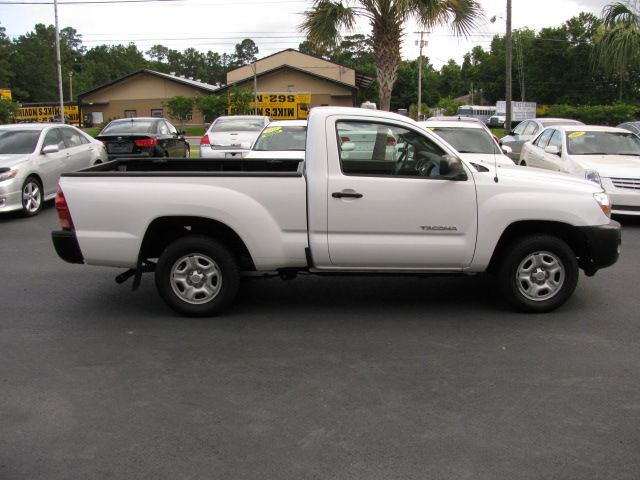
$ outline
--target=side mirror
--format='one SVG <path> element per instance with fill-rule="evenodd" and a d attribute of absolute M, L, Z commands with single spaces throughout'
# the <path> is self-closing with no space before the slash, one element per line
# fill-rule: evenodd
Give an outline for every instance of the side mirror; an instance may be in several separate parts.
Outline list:
<path fill-rule="evenodd" d="M 42 150 L 42 153 L 46 155 L 59 152 L 59 146 L 56 144 L 46 145 Z"/>
<path fill-rule="evenodd" d="M 249 142 L 242 142 L 240 146 L 241 146 L 241 149 L 246 150 L 252 149 L 251 148 L 251 143 Z"/>
<path fill-rule="evenodd" d="M 557 146 L 546 146 L 544 149 L 545 153 L 547 153 L 555 155 L 560 155 L 560 151 Z"/>
<path fill-rule="evenodd" d="M 507 154 L 511 154 L 513 151 L 514 150 L 510 147 L 505 145 L 501 145 L 501 150 L 502 148 L 503 153 Z"/>
<path fill-rule="evenodd" d="M 467 177 L 461 162 L 458 158 L 452 155 L 443 155 L 439 163 L 439 172 L 441 177 L 452 180 L 466 180 Z"/>
<path fill-rule="evenodd" d="M 186 130 L 182 130 L 177 132 L 179 133 L 178 134 L 181 136 L 187 135 L 186 134 Z"/>

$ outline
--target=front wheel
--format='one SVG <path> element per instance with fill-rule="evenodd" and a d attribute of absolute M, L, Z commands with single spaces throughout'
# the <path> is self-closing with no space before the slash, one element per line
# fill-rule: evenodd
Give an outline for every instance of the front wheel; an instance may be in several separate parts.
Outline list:
<path fill-rule="evenodd" d="M 567 301 L 576 288 L 579 273 L 577 261 L 574 253 L 564 241 L 556 237 L 548 235 L 534 235 L 520 238 L 502 260 L 498 274 L 498 280 L 501 292 L 507 301 L 518 310 L 529 312 L 546 312 L 554 310 Z"/>
<path fill-rule="evenodd" d="M 167 247 L 159 258 L 155 275 L 156 286 L 163 300 L 173 309 L 182 315 L 196 317 L 211 316 L 220 312 L 232 303 L 238 291 L 240 276 L 236 260 L 232 253 L 222 244 L 205 236 L 193 235 L 176 240 Z"/>
<path fill-rule="evenodd" d="M 22 213 L 26 216 L 34 216 L 38 214 L 42 208 L 43 198 L 42 187 L 39 181 L 33 177 L 29 177 L 22 186 Z"/>

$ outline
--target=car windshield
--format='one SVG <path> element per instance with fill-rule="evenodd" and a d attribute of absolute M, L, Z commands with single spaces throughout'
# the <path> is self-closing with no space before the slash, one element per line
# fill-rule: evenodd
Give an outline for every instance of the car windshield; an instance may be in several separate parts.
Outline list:
<path fill-rule="evenodd" d="M 263 119 L 232 118 L 227 118 L 225 119 L 218 119 L 212 126 L 210 132 L 215 132 L 249 131 L 260 131 L 264 127 L 264 123 Z"/>
<path fill-rule="evenodd" d="M 305 151 L 306 127 L 302 126 L 273 126 L 264 129 L 258 139 L 253 149 L 259 151 Z"/>
<path fill-rule="evenodd" d="M 35 150 L 41 130 L 0 130 L 0 154 L 24 154 L 33 153 Z"/>
<path fill-rule="evenodd" d="M 124 119 L 122 120 L 114 121 L 107 125 L 101 134 L 121 134 L 142 133 L 147 134 L 156 132 L 156 121 L 152 120 L 136 120 L 132 119 L 130 120 Z"/>
<path fill-rule="evenodd" d="M 478 128 L 462 128 L 440 127 L 427 127 L 454 147 L 459 153 L 478 153 L 491 154 L 498 153 L 495 142 L 486 130 Z"/>
<path fill-rule="evenodd" d="M 567 150 L 569 154 L 576 155 L 626 155 L 640 156 L 640 138 L 629 132 L 582 131 L 566 132 L 567 146 Z"/>

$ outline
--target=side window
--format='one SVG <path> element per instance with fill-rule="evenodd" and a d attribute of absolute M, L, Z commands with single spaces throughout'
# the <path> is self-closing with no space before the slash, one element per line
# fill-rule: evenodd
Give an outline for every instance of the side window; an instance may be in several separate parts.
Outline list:
<path fill-rule="evenodd" d="M 166 123 L 166 124 L 168 128 L 169 133 L 175 135 L 177 134 L 177 130 L 172 124 L 168 123 Z"/>
<path fill-rule="evenodd" d="M 547 129 L 540 135 L 534 143 L 539 147 L 544 149 L 548 144 L 551 137 L 554 131 L 553 129 Z"/>
<path fill-rule="evenodd" d="M 345 175 L 372 176 L 438 177 L 440 161 L 446 152 L 426 136 L 411 130 L 396 126 L 374 122 L 342 121 L 336 124 L 341 168 Z"/>
<path fill-rule="evenodd" d="M 556 146 L 561 153 L 562 150 L 562 135 L 560 131 L 558 130 L 554 130 L 554 132 L 548 144 L 548 146 Z"/>
<path fill-rule="evenodd" d="M 158 126 L 158 130 L 159 134 L 164 135 L 169 135 L 169 129 L 166 124 L 165 122 L 159 122 Z"/>
<path fill-rule="evenodd" d="M 537 130 L 537 126 L 536 123 L 531 121 L 530 123 L 529 121 L 523 132 L 523 135 L 533 135 L 535 134 Z"/>
<path fill-rule="evenodd" d="M 522 135 L 524 130 L 528 126 L 530 122 L 521 122 L 521 123 L 517 125 L 513 131 L 514 134 L 518 135 Z"/>
<path fill-rule="evenodd" d="M 79 133 L 75 131 L 70 128 L 63 128 L 61 129 L 64 140 L 66 144 L 67 148 L 71 148 L 82 145 L 88 143 L 88 141 L 82 137 Z"/>
<path fill-rule="evenodd" d="M 66 148 L 66 146 L 63 138 L 60 133 L 59 128 L 55 128 L 48 131 L 46 135 L 44 140 L 43 147 L 51 145 L 57 145 L 60 151 Z"/>

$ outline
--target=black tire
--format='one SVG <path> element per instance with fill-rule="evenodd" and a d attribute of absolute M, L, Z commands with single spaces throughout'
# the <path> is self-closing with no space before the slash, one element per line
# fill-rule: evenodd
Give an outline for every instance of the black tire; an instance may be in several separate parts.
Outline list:
<path fill-rule="evenodd" d="M 44 196 L 41 182 L 35 177 L 31 176 L 26 179 L 22 187 L 21 192 L 22 211 L 23 215 L 29 217 L 37 215 L 42 208 L 44 201 Z"/>
<path fill-rule="evenodd" d="M 578 266 L 575 254 L 569 246 L 562 240 L 554 236 L 541 234 L 523 237 L 515 241 L 509 252 L 502 259 L 498 272 L 498 281 L 501 293 L 510 305 L 520 311 L 539 313 L 552 311 L 566 302 L 576 288 L 579 274 Z"/>
<path fill-rule="evenodd" d="M 197 317 L 212 316 L 222 311 L 232 303 L 239 289 L 240 277 L 238 266 L 235 257 L 223 244 L 206 236 L 190 235 L 176 240 L 167 247 L 161 255 L 156 266 L 155 279 L 157 289 L 164 301 L 175 311 L 186 316 Z"/>

